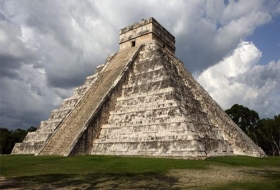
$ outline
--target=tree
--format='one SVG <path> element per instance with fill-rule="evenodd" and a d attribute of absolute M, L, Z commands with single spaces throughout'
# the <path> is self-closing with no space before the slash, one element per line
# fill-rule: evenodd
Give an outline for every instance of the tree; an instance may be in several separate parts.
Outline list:
<path fill-rule="evenodd" d="M 13 131 L 13 136 L 15 143 L 17 143 L 22 142 L 27 134 L 27 131 L 26 131 L 22 129 L 15 129 L 17 130 Z"/>
<path fill-rule="evenodd" d="M 259 116 L 257 112 L 241 105 L 235 104 L 231 107 L 231 108 L 225 111 L 234 122 L 251 138 L 256 142 L 257 141 L 256 136 L 256 135 L 254 132 L 258 125 L 259 125 L 259 120 L 260 122 Z"/>
<path fill-rule="evenodd" d="M 17 129 L 13 131 L 9 131 L 8 129 L 4 128 L 0 128 L 0 154 L 10 154 L 16 142 L 17 143 L 22 142 L 27 134 L 27 132 L 37 131 L 36 130 L 36 128 L 32 126 L 26 130 L 21 129 Z"/>
<path fill-rule="evenodd" d="M 27 131 L 28 132 L 33 132 L 37 130 L 37 128 L 33 126 L 32 126 L 28 128 Z"/>
<path fill-rule="evenodd" d="M 276 115 L 273 119 L 262 119 L 260 123 L 260 126 L 258 132 L 259 138 L 261 141 L 261 146 L 263 147 L 264 151 L 271 155 L 280 155 L 280 115 Z"/>
<path fill-rule="evenodd" d="M 13 137 L 12 132 L 5 128 L 0 128 L 0 153 L 3 154 L 10 154 L 12 149 L 14 145 L 14 141 Z"/>
<path fill-rule="evenodd" d="M 265 119 L 259 119 L 259 116 L 257 112 L 241 105 L 235 104 L 229 109 L 225 111 L 229 116 L 254 142 L 264 150 L 266 154 L 275 156 L 276 155 L 280 155 L 280 115 L 275 115 L 274 118 L 270 119 L 269 118 Z"/>

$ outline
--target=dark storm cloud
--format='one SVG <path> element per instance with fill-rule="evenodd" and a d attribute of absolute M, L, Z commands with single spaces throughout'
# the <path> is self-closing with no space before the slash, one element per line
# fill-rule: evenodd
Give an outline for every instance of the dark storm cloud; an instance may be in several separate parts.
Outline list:
<path fill-rule="evenodd" d="M 0 78 L 4 77 L 8 77 L 14 79 L 21 80 L 21 76 L 19 73 L 20 68 L 24 64 L 33 64 L 36 59 L 36 54 L 31 50 L 27 48 L 26 47 L 21 39 L 22 33 L 20 28 L 21 27 L 16 24 L 12 22 L 6 17 L 2 14 L 1 13 L 0 28 L 0 69 Z"/>
<path fill-rule="evenodd" d="M 0 62 L 1 66 L 0 73 L 1 78 L 3 77 L 7 77 L 11 78 L 20 79 L 20 78 L 19 74 L 15 71 L 19 69 L 21 65 L 20 62 L 21 60 L 17 58 L 12 56 L 13 55 L 1 55 L 0 53 Z"/>
<path fill-rule="evenodd" d="M 47 75 L 48 80 L 48 84 L 53 87 L 61 87 L 66 89 L 76 87 L 82 84 L 85 80 L 85 76 L 88 76 L 92 74 L 94 70 L 94 68 L 91 68 L 88 73 L 83 71 L 78 68 L 75 68 L 77 69 L 71 71 L 71 73 L 68 72 L 67 69 L 66 69 L 58 74 L 55 72 L 48 72 Z M 72 72 L 72 76 L 71 74 Z"/>
<path fill-rule="evenodd" d="M 6 16 L 5 18 L 5 14 L 4 16 L 0 11 L 0 20 L 5 21 L 6 20 L 7 22 Z"/>
<path fill-rule="evenodd" d="M 84 30 L 84 16 L 88 15 L 97 20 L 101 18 L 93 3 L 91 3 L 88 1 L 73 2 L 65 3 L 62 2 L 50 3 L 46 1 L 36 1 L 32 2 L 25 6 L 26 11 L 28 14 L 26 20 L 27 25 L 31 27 L 39 33 L 46 35 L 51 35 L 55 41 L 56 41 L 62 46 L 66 48 L 70 51 L 74 53 L 82 53 L 83 51 L 82 47 L 77 47 L 77 44 L 75 44 L 74 39 L 78 37 L 74 30 L 73 25 L 73 21 L 80 27 Z M 93 36 L 96 31 L 93 30 L 91 32 Z"/>
<path fill-rule="evenodd" d="M 6 14 L 1 16 L 2 19 L 0 31 L 1 49 L 1 102 L 1 126 L 13 128 L 22 127 L 27 127 L 31 125 L 38 125 L 40 120 L 47 119 L 52 109 L 58 106 L 62 99 L 69 96 L 72 88 L 82 84 L 86 76 L 93 74 L 95 67 L 107 56 L 110 51 L 109 49 L 101 49 L 102 45 L 97 40 L 103 34 L 99 33 L 96 38 L 92 37 L 99 30 L 91 30 L 85 27 L 83 23 L 79 23 L 79 19 L 82 19 L 85 14 L 98 15 L 89 12 L 93 7 L 81 2 L 71 5 L 67 4 L 24 1 L 15 3 L 17 6 L 10 8 L 15 4 L 7 2 L 1 11 Z M 96 44 L 96 47 L 91 48 L 91 44 Z M 104 55 L 100 54 L 104 51 Z"/>
<path fill-rule="evenodd" d="M 90 30 L 88 29 L 84 18 L 88 16 L 90 21 L 101 23 L 100 18 L 99 11 L 95 9 L 95 4 L 87 1 L 81 2 L 70 2 L 66 4 L 62 2 L 50 3 L 45 1 L 41 2 L 37 1 L 33 2 L 29 1 L 24 1 L 20 2 L 24 11 L 25 24 L 33 30 L 34 34 L 34 38 L 41 46 L 38 50 L 39 58 L 33 67 L 37 68 L 39 63 L 45 70 L 47 78 L 48 84 L 51 87 L 71 88 L 81 84 L 85 79 L 85 77 L 93 73 L 95 68 L 107 55 L 108 50 L 102 51 L 101 43 L 103 38 L 99 38 L 104 34 L 98 32 L 98 28 L 105 27 L 99 24 L 95 29 Z M 95 44 L 98 49 L 95 53 L 93 49 L 86 48 L 86 45 L 91 43 Z M 100 54 L 100 52 L 104 52 L 104 54 Z M 40 60 L 40 57 L 45 58 Z"/>
<path fill-rule="evenodd" d="M 42 113 L 42 110 L 41 112 L 37 111 L 21 111 L 15 112 L 15 110 L 10 108 L 13 108 L 4 106 L 6 107 L 5 112 L 0 111 L 1 125 L 1 127 L 10 126 L 9 128 L 13 130 L 17 129 L 18 128 L 25 128 L 31 126 L 38 126 L 40 121 L 42 120 L 46 120 L 48 117 L 50 113 L 50 110 L 48 110 Z M 14 106 L 12 105 L 6 104 L 9 106 Z"/>
<path fill-rule="evenodd" d="M 1 127 L 9 127 L 13 129 L 23 127 L 28 127 L 31 125 L 38 125 L 41 119 L 46 119 L 49 115 L 54 106 L 52 103 L 55 96 L 51 95 L 45 85 L 44 80 L 40 79 L 37 73 L 28 72 L 32 67 L 28 66 L 28 69 L 26 69 L 24 65 L 21 71 L 23 71 L 31 76 L 21 76 L 23 80 L 15 80 L 11 78 L 1 78 L 0 85 L 1 83 L 1 104 L 0 115 Z M 49 102 L 45 100 L 51 101 Z"/>
<path fill-rule="evenodd" d="M 103 63 L 108 55 L 118 51 L 118 30 L 144 18 L 152 16 L 157 20 L 176 37 L 176 54 L 186 65 L 187 69 L 193 72 L 202 71 L 215 64 L 233 51 L 241 41 L 254 32 L 255 28 L 267 23 L 271 20 L 271 15 L 263 0 L 247 1 L 208 1 L 204 0 L 188 1 L 161 1 L 157 0 L 145 1 L 88 0 L 84 1 L 52 1 L 10 0 L 1 2 L 0 9 L 0 42 L 2 46 L 0 50 L 1 62 L 1 90 L 1 106 L 6 107 L 1 113 L 1 124 L 10 127 L 17 125 L 25 126 L 38 124 L 40 120 L 47 118 L 52 109 L 60 105 L 62 99 L 71 95 L 72 88 L 82 84 L 87 76 L 93 74 L 96 66 Z M 274 6 L 269 5 L 270 9 Z"/>

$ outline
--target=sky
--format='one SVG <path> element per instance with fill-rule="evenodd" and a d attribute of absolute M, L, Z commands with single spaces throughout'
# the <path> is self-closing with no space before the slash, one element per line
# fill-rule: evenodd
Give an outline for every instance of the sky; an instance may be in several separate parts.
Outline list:
<path fill-rule="evenodd" d="M 104 63 L 107 56 L 119 50 L 119 30 L 144 18 L 153 17 L 171 33 L 176 37 L 176 55 L 195 78 L 224 109 L 228 109 L 234 104 L 240 104 L 258 112 L 261 118 L 271 118 L 280 112 L 280 0 L 136 0 L 51 0 L 47 1 L 23 0 L 0 0 L 0 122 L 0 126 L 13 130 L 19 128 L 25 129 L 31 126 L 37 127 L 42 120 L 47 120 L 52 109 L 59 107 L 63 99 L 71 96 L 74 88 L 82 84 L 86 77 L 94 73 L 96 66 Z"/>

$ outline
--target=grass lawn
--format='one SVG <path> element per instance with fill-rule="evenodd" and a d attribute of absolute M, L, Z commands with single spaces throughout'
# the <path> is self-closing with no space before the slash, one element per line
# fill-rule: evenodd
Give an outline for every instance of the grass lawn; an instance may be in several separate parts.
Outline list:
<path fill-rule="evenodd" d="M 18 155 L 9 155 L 7 156 L 0 156 L 0 175 L 3 176 L 0 189 L 21 187 L 23 189 L 122 189 L 221 189 L 280 189 L 280 157 L 256 158 L 242 156 L 209 158 L 205 160 L 189 160 L 158 158 L 117 157 L 115 156 L 84 156 L 66 157 L 44 156 Z M 7 178 L 4 181 L 3 177 Z"/>

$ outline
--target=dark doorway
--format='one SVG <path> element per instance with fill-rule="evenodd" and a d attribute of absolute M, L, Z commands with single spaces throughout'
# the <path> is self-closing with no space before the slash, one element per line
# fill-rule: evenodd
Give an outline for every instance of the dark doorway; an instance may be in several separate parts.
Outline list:
<path fill-rule="evenodd" d="M 137 42 L 133 41 L 131 43 L 131 47 L 135 47 L 136 43 Z"/>

